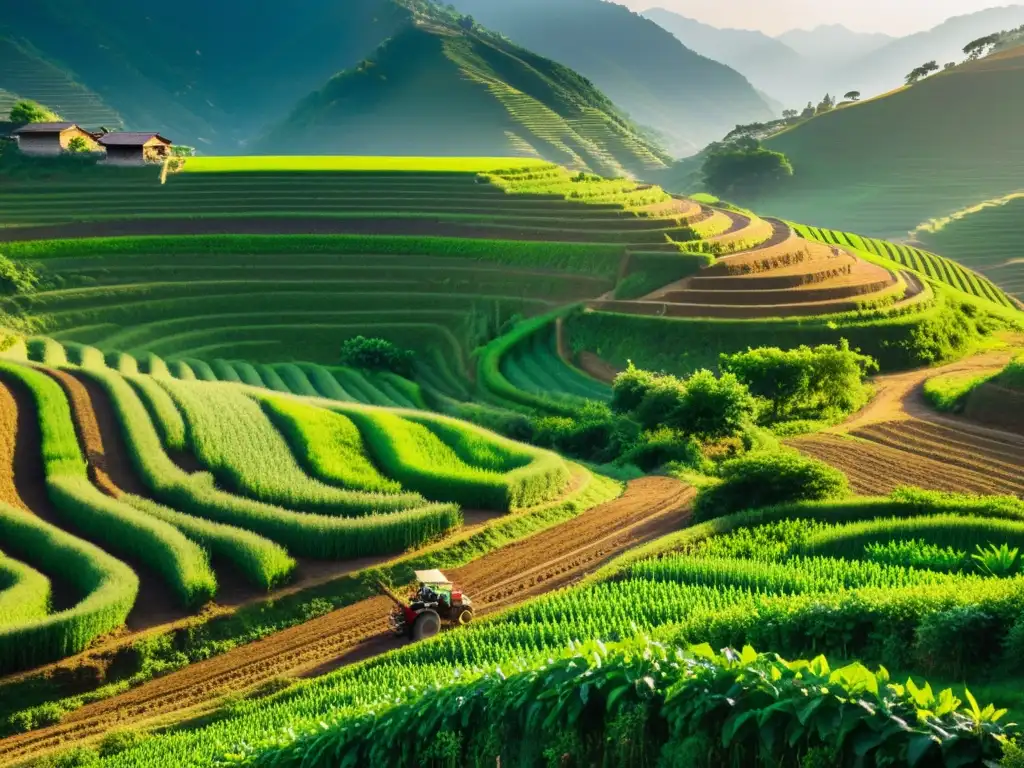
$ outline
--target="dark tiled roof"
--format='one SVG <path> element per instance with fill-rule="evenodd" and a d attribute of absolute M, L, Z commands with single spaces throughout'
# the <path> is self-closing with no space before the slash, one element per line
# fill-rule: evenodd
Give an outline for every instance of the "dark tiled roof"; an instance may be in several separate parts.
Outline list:
<path fill-rule="evenodd" d="M 75 123 L 67 122 L 56 122 L 54 123 L 34 123 L 25 125 L 14 131 L 14 135 L 26 133 L 59 133 L 66 130 L 79 127 Z"/>
<path fill-rule="evenodd" d="M 98 141 L 101 145 L 108 146 L 141 146 L 152 139 L 157 138 L 170 145 L 171 141 L 156 133 L 148 132 L 112 132 L 99 137 Z"/>

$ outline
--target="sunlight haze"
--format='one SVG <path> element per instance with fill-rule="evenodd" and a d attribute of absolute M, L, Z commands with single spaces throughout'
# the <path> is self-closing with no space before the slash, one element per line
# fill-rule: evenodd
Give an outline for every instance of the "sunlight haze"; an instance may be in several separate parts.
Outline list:
<path fill-rule="evenodd" d="M 825 4 L 817 0 L 781 0 L 773 3 L 760 0 L 725 0 L 715 3 L 707 3 L 694 0 L 619 0 L 622 4 L 638 12 L 653 7 L 662 7 L 693 19 L 720 27 L 758 29 L 774 36 L 795 28 L 809 29 L 824 24 L 842 24 L 855 31 L 882 32 L 896 36 L 909 34 L 933 27 L 950 17 L 972 13 L 986 8 L 1013 5 L 985 0 L 901 0 L 897 3 L 886 0 L 831 0 Z"/>

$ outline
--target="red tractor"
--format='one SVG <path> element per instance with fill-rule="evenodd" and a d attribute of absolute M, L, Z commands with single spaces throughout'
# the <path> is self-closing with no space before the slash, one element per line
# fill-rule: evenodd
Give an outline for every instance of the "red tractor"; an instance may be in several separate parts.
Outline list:
<path fill-rule="evenodd" d="M 472 600 L 453 584 L 440 570 L 415 571 L 419 585 L 415 594 L 407 603 L 381 584 L 381 590 L 396 603 L 397 607 L 390 617 L 390 625 L 395 634 L 417 641 L 437 635 L 444 623 L 453 626 L 462 626 L 471 622 L 474 614 Z"/>

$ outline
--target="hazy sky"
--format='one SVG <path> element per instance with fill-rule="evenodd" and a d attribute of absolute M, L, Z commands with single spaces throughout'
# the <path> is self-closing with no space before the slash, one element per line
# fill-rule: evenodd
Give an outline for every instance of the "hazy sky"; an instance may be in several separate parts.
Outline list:
<path fill-rule="evenodd" d="M 935 26 L 951 16 L 967 14 L 984 8 L 1019 4 L 1010 0 L 852 0 L 710 0 L 614 0 L 639 12 L 652 7 L 661 7 L 715 26 L 752 29 L 759 29 L 773 35 L 795 28 L 810 28 L 823 24 L 840 23 L 854 30 L 867 32 L 876 31 L 896 35 L 905 35 Z"/>

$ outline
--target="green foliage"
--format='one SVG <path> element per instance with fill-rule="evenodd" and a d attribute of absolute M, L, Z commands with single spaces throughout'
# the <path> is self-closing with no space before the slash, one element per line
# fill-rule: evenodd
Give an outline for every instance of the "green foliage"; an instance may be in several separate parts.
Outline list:
<path fill-rule="evenodd" d="M 9 296 L 31 294 L 39 287 L 40 281 L 39 276 L 33 268 L 26 264 L 13 261 L 0 254 L 0 295 Z"/>
<path fill-rule="evenodd" d="M 993 377 L 992 374 L 960 373 L 954 373 L 934 377 L 926 380 L 923 386 L 923 394 L 928 403 L 937 410 L 944 412 L 961 412 L 967 399 L 976 388 Z"/>
<path fill-rule="evenodd" d="M 0 628 L 39 619 L 47 615 L 50 603 L 51 591 L 50 582 L 43 574 L 24 564 L 6 556 L 0 551 Z"/>
<path fill-rule="evenodd" d="M 9 121 L 16 125 L 24 125 L 34 123 L 58 122 L 62 119 L 55 112 L 32 100 L 23 99 L 13 103 L 8 116 Z"/>
<path fill-rule="evenodd" d="M 822 345 L 812 348 L 805 345 L 785 351 L 776 347 L 754 349 L 721 357 L 721 370 L 734 374 L 754 395 L 770 402 L 770 418 L 772 422 L 795 418 L 828 418 L 852 412 L 863 406 L 871 393 L 864 380 L 868 374 L 878 370 L 878 363 L 872 358 L 852 350 L 844 338 L 839 345 Z"/>
<path fill-rule="evenodd" d="M 0 531 L 6 552 L 17 554 L 29 563 L 73 586 L 78 600 L 73 607 L 30 622 L 0 626 L 0 670 L 7 673 L 47 663 L 84 650 L 95 638 L 122 625 L 133 605 L 138 591 L 138 578 L 130 568 L 96 547 L 57 528 L 26 512 L 0 504 Z"/>
<path fill-rule="evenodd" d="M 73 137 L 68 143 L 67 151 L 73 154 L 83 153 L 88 151 L 89 147 L 86 139 L 80 136 Z"/>
<path fill-rule="evenodd" d="M 339 358 L 341 364 L 356 368 L 381 371 L 390 371 L 404 376 L 411 375 L 415 358 L 414 353 L 409 350 L 400 349 L 396 344 L 383 339 L 357 336 L 345 341 L 342 345 Z"/>
<path fill-rule="evenodd" d="M 1018 569 L 1018 556 L 1020 551 L 1020 547 L 1010 548 L 1004 543 L 998 546 L 991 543 L 986 549 L 978 545 L 976 553 L 971 556 L 972 560 L 983 574 L 996 578 L 1004 578 L 1009 576 Z"/>
<path fill-rule="evenodd" d="M 705 185 L 713 194 L 729 199 L 738 194 L 754 196 L 772 190 L 793 174 L 793 167 L 783 153 L 764 148 L 757 141 L 748 146 L 727 146 L 711 153 L 706 157 L 702 170 Z"/>
<path fill-rule="evenodd" d="M 160 573 L 183 604 L 190 607 L 201 605 L 210 599 L 216 591 L 216 581 L 205 552 L 170 525 L 139 512 L 129 505 L 105 495 L 90 482 L 66 395 L 55 380 L 36 370 L 11 363 L 0 363 L 0 371 L 28 388 L 36 402 L 39 413 L 47 490 L 54 504 L 67 521 L 77 530 L 101 542 L 114 553 L 148 564 Z"/>
<path fill-rule="evenodd" d="M 910 538 L 902 540 L 892 540 L 886 543 L 878 542 L 869 543 L 865 548 L 865 555 L 874 562 L 916 568 L 925 568 L 929 570 L 943 572 L 954 572 L 963 569 L 967 557 L 965 552 L 951 546 L 945 547 L 929 543 L 921 539 Z"/>
<path fill-rule="evenodd" d="M 398 493 L 402 491 L 402 484 L 381 474 L 368 457 L 365 443 L 355 424 L 345 415 L 281 398 L 264 398 L 262 402 L 303 463 L 317 479 L 342 487 L 371 492 Z"/>
<path fill-rule="evenodd" d="M 1024 354 L 1020 354 L 1012 361 L 995 377 L 994 381 L 1001 386 L 1014 390 L 1024 391 Z"/>
<path fill-rule="evenodd" d="M 444 417 L 403 417 L 381 410 L 336 407 L 358 426 L 376 462 L 392 477 L 400 481 L 404 487 L 414 489 L 431 499 L 457 502 L 472 509 L 512 510 L 548 501 L 558 494 L 569 480 L 568 468 L 559 456 L 516 444 L 469 425 L 461 425 Z M 495 456 L 500 456 L 502 469 L 498 472 L 490 467 Z"/>
<path fill-rule="evenodd" d="M 592 400 L 582 405 L 573 416 L 554 416 L 540 417 L 533 420 L 530 442 L 581 459 L 598 463 L 605 463 L 617 460 L 635 438 L 639 429 L 627 419 L 616 415 L 605 405 Z"/>
<path fill-rule="evenodd" d="M 694 508 L 695 519 L 703 521 L 730 514 L 738 511 L 794 502 L 838 499 L 848 494 L 848 483 L 844 474 L 824 463 L 790 451 L 778 453 L 755 453 L 725 462 L 720 469 L 721 483 L 702 489 Z"/>
<path fill-rule="evenodd" d="M 190 444 L 197 457 L 233 490 L 268 504 L 275 504 L 301 511 L 330 515 L 357 516 L 399 511 L 422 505 L 423 499 L 415 493 L 384 494 L 338 488 L 311 477 L 302 470 L 284 437 L 278 432 L 255 400 L 233 385 L 160 379 L 161 383 L 178 405 L 186 421 Z"/>
<path fill-rule="evenodd" d="M 651 430 L 664 427 L 703 439 L 714 440 L 738 435 L 752 421 L 756 410 L 756 405 L 747 388 L 730 372 L 718 377 L 708 370 L 698 371 L 685 381 L 669 375 L 660 375 L 638 370 L 632 366 L 616 378 L 613 388 L 612 407 L 621 412 L 629 413 L 646 429 Z"/>

